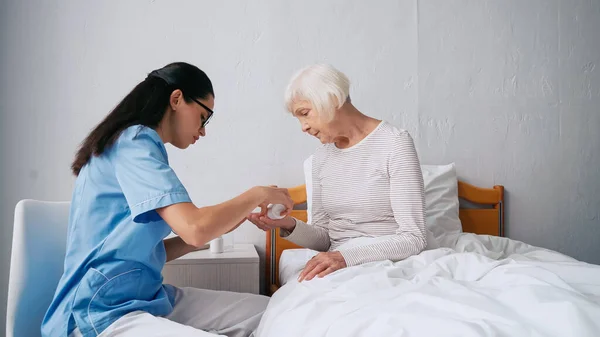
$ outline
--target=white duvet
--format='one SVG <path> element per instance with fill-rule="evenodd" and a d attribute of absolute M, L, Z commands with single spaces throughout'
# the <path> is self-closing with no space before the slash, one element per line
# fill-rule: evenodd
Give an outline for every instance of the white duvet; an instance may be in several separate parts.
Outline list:
<path fill-rule="evenodd" d="M 446 242 L 444 247 L 425 251 L 408 259 L 394 263 L 387 261 L 372 263 L 340 270 L 323 278 L 298 283 L 295 279 L 301 268 L 296 265 L 292 277 L 272 298 L 257 330 L 257 337 L 332 336 L 566 336 L 600 336 L 600 266 L 581 262 L 561 254 L 505 238 L 467 234 L 461 234 Z M 304 252 L 305 260 L 309 259 L 314 252 Z"/>

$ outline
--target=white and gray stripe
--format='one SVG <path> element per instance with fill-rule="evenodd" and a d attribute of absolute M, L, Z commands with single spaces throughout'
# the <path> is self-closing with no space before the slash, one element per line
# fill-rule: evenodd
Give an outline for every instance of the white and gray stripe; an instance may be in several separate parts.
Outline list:
<path fill-rule="evenodd" d="M 282 231 L 282 237 L 304 247 L 320 251 L 333 251 L 351 239 L 368 237 L 382 239 L 370 244 L 340 250 L 348 266 L 387 259 L 395 261 L 420 253 L 426 246 L 424 184 L 419 161 L 412 138 L 406 130 L 399 130 L 383 120 L 380 125 L 359 143 L 347 149 L 339 149 L 333 144 L 324 145 L 313 155 L 312 170 L 312 186 L 311 225 L 296 219 L 296 226 L 292 233 Z"/>

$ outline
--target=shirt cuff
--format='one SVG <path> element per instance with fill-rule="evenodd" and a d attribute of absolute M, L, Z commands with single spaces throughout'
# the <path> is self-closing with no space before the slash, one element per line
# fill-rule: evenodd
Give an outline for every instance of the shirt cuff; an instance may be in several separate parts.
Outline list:
<path fill-rule="evenodd" d="M 295 222 L 295 228 L 291 231 L 280 227 L 280 237 L 281 237 L 293 242 L 299 239 L 301 240 L 309 235 L 311 228 L 308 228 L 309 225 L 295 218 L 293 218 Z"/>
<path fill-rule="evenodd" d="M 159 208 L 165 207 L 173 204 L 185 202 L 192 202 L 187 192 L 183 190 L 179 190 L 162 194 L 148 199 L 133 206 L 130 211 L 135 222 L 141 223 L 152 222 L 160 220 L 161 218 L 155 210 Z"/>
<path fill-rule="evenodd" d="M 339 251 L 343 257 L 346 263 L 347 267 L 354 266 L 361 264 L 363 259 L 362 257 L 363 255 L 360 250 L 353 249 L 349 249 L 347 250 L 343 250 Z"/>

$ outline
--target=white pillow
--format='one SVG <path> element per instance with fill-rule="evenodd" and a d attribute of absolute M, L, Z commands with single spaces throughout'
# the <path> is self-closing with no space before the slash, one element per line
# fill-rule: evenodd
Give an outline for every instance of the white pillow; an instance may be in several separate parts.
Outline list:
<path fill-rule="evenodd" d="M 303 166 L 304 167 L 305 187 L 307 195 L 307 201 L 306 205 L 307 209 L 307 223 L 312 224 L 312 190 L 313 186 L 312 181 L 312 163 L 313 155 L 312 155 L 306 159 Z"/>
<path fill-rule="evenodd" d="M 424 182 L 426 209 L 426 220 L 428 229 L 432 232 L 434 238 L 439 242 L 444 237 L 453 234 L 457 234 L 462 232 L 462 226 L 459 217 L 458 181 L 454 162 L 446 165 L 421 165 Z"/>
<path fill-rule="evenodd" d="M 462 232 L 462 225 L 458 216 L 459 208 L 458 191 L 457 187 L 458 181 L 454 162 L 446 165 L 421 165 L 422 172 L 424 183 L 426 210 L 427 249 L 437 248 L 441 239 L 446 235 L 460 233 Z M 312 161 L 313 157 L 312 155 L 304 161 L 304 172 L 307 197 L 307 209 L 308 223 L 311 224 L 312 192 Z"/>

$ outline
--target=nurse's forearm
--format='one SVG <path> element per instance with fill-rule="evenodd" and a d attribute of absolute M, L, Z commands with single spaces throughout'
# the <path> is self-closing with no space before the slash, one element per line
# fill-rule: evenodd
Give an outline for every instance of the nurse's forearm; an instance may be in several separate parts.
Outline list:
<path fill-rule="evenodd" d="M 237 197 L 217 205 L 199 208 L 197 213 L 197 217 L 194 222 L 198 230 L 197 233 L 208 241 L 227 233 L 233 230 L 243 223 L 246 219 L 247 215 L 251 213 L 259 204 L 263 202 L 264 197 L 259 189 L 253 188 L 240 195 Z"/>
<path fill-rule="evenodd" d="M 246 192 L 232 199 L 217 205 L 198 208 L 191 203 L 178 203 L 156 210 L 159 214 L 182 239 L 186 244 L 196 247 L 200 247 L 211 240 L 224 234 L 232 230 L 241 224 L 245 219 L 257 206 L 263 202 L 265 198 L 264 191 L 259 188 L 252 188 Z"/>
<path fill-rule="evenodd" d="M 238 224 L 231 229 L 226 232 L 225 234 L 229 233 L 236 229 L 247 220 L 247 217 L 244 217 Z"/>

